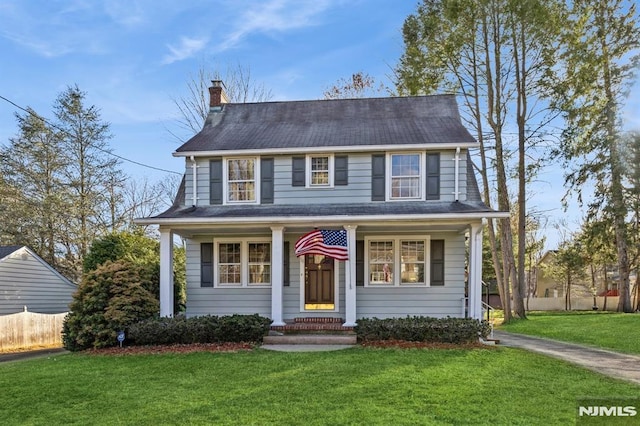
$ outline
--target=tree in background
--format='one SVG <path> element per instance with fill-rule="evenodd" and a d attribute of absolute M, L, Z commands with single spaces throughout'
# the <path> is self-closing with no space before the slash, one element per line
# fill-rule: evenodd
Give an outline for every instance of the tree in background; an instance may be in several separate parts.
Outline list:
<path fill-rule="evenodd" d="M 134 217 L 148 216 L 171 204 L 178 182 L 169 178 L 154 184 L 134 181 L 123 174 L 107 143 L 110 137 L 108 124 L 102 121 L 97 107 L 85 105 L 86 94 L 76 87 L 70 87 L 59 95 L 54 104 L 55 120 L 47 120 L 28 108 L 23 110 L 24 114 L 16 114 L 19 131 L 0 152 L 0 245 L 27 245 L 58 271 L 73 281 L 80 282 L 83 260 L 91 243 L 94 239 L 118 230 L 135 229 Z"/>
<path fill-rule="evenodd" d="M 505 321 L 510 321 L 512 313 L 521 318 L 526 317 L 523 299 L 525 291 L 526 219 L 526 183 L 530 181 L 539 167 L 540 161 L 532 150 L 535 141 L 542 139 L 541 129 L 549 121 L 544 104 L 531 102 L 539 93 L 539 82 L 548 63 L 542 53 L 547 45 L 555 40 L 556 14 L 557 0 L 535 0 L 524 2 L 504 0 L 452 0 L 424 1 L 418 6 L 417 12 L 406 19 L 403 28 L 404 52 L 395 70 L 397 91 L 401 94 L 428 94 L 438 91 L 447 91 L 459 94 L 468 114 L 463 118 L 474 130 L 479 142 L 484 201 L 490 207 L 496 199 L 498 211 L 517 211 L 514 228 L 511 218 L 490 222 L 488 233 L 499 291 L 505 312 Z M 509 182 L 512 175 L 518 180 L 518 209 L 513 209 L 510 201 Z M 511 148 L 505 134 L 509 127 L 517 128 L 517 148 Z M 517 152 L 517 167 L 509 164 L 513 152 Z M 514 246 L 512 228 L 517 230 L 518 250 Z M 495 154 L 493 158 L 487 157 L 491 151 Z"/>
<path fill-rule="evenodd" d="M 383 94 L 388 94 L 392 91 L 381 83 L 376 85 L 375 79 L 363 71 L 359 71 L 351 75 L 350 79 L 341 78 L 332 86 L 327 89 L 325 89 L 323 93 L 324 99 L 340 99 L 357 98 L 381 96 Z"/>
<path fill-rule="evenodd" d="M 640 28 L 634 2 L 622 0 L 574 0 L 564 20 L 562 44 L 548 53 L 558 64 L 550 69 L 548 83 L 555 108 L 563 114 L 566 124 L 557 154 L 564 162 L 568 191 L 576 193 L 581 203 L 583 186 L 589 182 L 595 184 L 595 202 L 588 205 L 591 212 L 604 209 L 613 217 L 619 280 L 619 311 L 632 312 L 630 300 L 627 215 L 628 211 L 623 188 L 622 150 L 620 132 L 620 108 L 624 100 L 636 66 L 640 58 Z"/>
<path fill-rule="evenodd" d="M 582 255 L 582 248 L 579 240 L 571 236 L 571 239 L 565 240 L 561 243 L 552 260 L 547 267 L 546 273 L 556 280 L 563 283 L 565 290 L 565 310 L 572 310 L 571 299 L 572 286 L 581 280 L 585 278 L 585 266 L 584 259 Z"/>
<path fill-rule="evenodd" d="M 225 91 L 230 103 L 264 102 L 273 98 L 273 92 L 262 83 L 256 82 L 252 76 L 250 67 L 239 64 L 235 65 L 227 65 L 224 73 L 218 68 L 210 69 L 203 63 L 194 76 L 193 74 L 187 84 L 187 95 L 171 99 L 180 114 L 178 121 L 179 126 L 189 132 L 191 136 L 202 130 L 209 111 L 209 94 L 208 89 L 212 80 L 222 80 L 225 86 Z M 179 136 L 173 135 L 181 140 Z"/>
<path fill-rule="evenodd" d="M 1 244 L 13 244 L 26 245 L 33 249 L 46 261 L 55 268 L 59 266 L 58 252 L 60 248 L 58 242 L 65 238 L 65 233 L 60 224 L 72 209 L 72 205 L 64 175 L 70 161 L 65 150 L 55 132 L 38 116 L 32 110 L 28 110 L 24 115 L 16 114 L 19 130 L 19 135 L 11 139 L 8 146 L 0 150 L 0 173 L 4 182 L 4 194 L 1 204 L 0 235 L 4 234 Z"/>
<path fill-rule="evenodd" d="M 635 270 L 635 282 L 631 292 L 632 296 L 632 310 L 636 311 L 640 311 L 640 283 L 638 279 L 640 275 L 640 131 L 635 131 L 627 134 L 623 137 L 622 141 L 623 155 L 623 173 L 626 184 L 624 188 L 626 201 L 630 208 L 631 222 L 629 228 L 629 243 L 628 241 L 630 270 Z"/>

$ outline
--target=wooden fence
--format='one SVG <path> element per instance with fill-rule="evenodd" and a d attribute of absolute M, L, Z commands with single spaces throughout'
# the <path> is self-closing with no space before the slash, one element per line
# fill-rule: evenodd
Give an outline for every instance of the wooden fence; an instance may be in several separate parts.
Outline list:
<path fill-rule="evenodd" d="M 0 352 L 7 352 L 25 349 L 62 346 L 62 334 L 63 321 L 67 313 L 53 314 L 44 314 L 28 312 L 26 311 L 8 315 L 0 316 Z"/>

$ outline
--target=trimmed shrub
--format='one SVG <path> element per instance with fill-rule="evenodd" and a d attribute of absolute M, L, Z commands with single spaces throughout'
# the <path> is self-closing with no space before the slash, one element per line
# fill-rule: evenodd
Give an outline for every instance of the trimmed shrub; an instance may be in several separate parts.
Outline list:
<path fill-rule="evenodd" d="M 73 300 L 70 305 L 71 312 L 65 317 L 62 334 L 64 347 L 71 351 L 112 346 L 117 344 L 117 331 L 125 329 L 131 324 L 157 315 L 159 308 L 158 302 L 152 293 L 147 290 L 144 279 L 139 267 L 125 261 L 114 262 L 108 261 L 95 270 L 85 275 L 82 282 L 73 296 Z"/>
<path fill-rule="evenodd" d="M 145 320 L 131 325 L 128 330 L 128 343 L 135 345 L 208 343 L 237 342 L 261 342 L 263 337 L 268 331 L 272 321 L 268 318 L 255 314 L 249 315 L 214 316 L 209 315 L 189 318 L 182 316 L 171 318 L 161 318 Z"/>
<path fill-rule="evenodd" d="M 490 332 L 490 326 L 488 322 L 467 318 L 438 318 L 410 316 L 403 318 L 380 319 L 376 318 L 364 319 L 359 319 L 355 331 L 360 341 L 396 340 L 443 343 L 466 343 L 477 342 L 479 337 L 487 337 Z"/>

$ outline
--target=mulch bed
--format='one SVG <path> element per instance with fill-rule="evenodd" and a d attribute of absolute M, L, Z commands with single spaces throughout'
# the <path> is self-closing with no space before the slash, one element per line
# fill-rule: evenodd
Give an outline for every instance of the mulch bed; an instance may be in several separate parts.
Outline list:
<path fill-rule="evenodd" d="M 257 346 L 253 343 L 198 343 L 194 344 L 155 345 L 143 346 L 125 346 L 121 348 L 117 346 L 108 348 L 92 349 L 82 352 L 93 355 L 125 355 L 158 354 L 185 354 L 199 352 L 231 352 L 248 351 L 252 350 Z"/>

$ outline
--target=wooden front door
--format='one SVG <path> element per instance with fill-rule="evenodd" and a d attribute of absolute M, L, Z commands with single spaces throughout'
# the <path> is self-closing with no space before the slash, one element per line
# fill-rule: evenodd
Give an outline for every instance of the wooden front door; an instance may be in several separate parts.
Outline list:
<path fill-rule="evenodd" d="M 334 263 L 334 259 L 323 255 L 305 255 L 305 309 L 335 309 Z"/>

